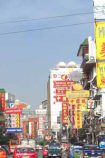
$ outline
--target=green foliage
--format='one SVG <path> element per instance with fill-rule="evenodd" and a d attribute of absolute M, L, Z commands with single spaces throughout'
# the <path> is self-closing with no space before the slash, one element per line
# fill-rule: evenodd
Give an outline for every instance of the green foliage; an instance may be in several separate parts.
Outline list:
<path fill-rule="evenodd" d="M 49 143 L 45 140 L 40 140 L 42 141 L 38 142 L 38 144 L 44 146 L 48 144 Z"/>
<path fill-rule="evenodd" d="M 9 140 L 8 136 L 2 135 L 0 135 L 0 145 L 7 144 L 9 144 Z"/>

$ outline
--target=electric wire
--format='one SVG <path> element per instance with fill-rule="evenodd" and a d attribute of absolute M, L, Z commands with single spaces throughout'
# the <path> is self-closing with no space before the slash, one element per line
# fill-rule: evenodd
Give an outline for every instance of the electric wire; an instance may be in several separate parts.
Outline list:
<path fill-rule="evenodd" d="M 4 24 L 13 23 L 26 22 L 31 21 L 44 20 L 52 19 L 59 18 L 68 17 L 75 16 L 86 15 L 95 13 L 93 12 L 83 12 L 85 13 L 80 12 L 82 13 L 69 14 L 61 15 L 51 16 L 47 17 L 35 18 L 27 19 L 23 19 L 11 21 L 0 22 L 0 24 Z"/>
<path fill-rule="evenodd" d="M 61 28 L 68 27 L 82 25 L 95 23 L 91 21 L 92 22 L 85 22 L 70 24 L 65 25 L 61 25 L 49 27 L 36 28 L 24 30 L 16 31 L 12 31 L 8 32 L 0 33 L 0 36 L 14 34 L 23 33 L 28 32 L 39 31 L 48 30 Z"/>

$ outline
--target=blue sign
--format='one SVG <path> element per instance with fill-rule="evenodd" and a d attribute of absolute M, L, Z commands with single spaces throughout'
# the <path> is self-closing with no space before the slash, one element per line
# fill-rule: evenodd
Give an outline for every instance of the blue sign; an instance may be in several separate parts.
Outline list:
<path fill-rule="evenodd" d="M 99 144 L 99 146 L 101 149 L 105 149 L 105 141 L 101 141 Z"/>
<path fill-rule="evenodd" d="M 22 128 L 6 128 L 6 132 L 9 133 L 22 133 Z"/>

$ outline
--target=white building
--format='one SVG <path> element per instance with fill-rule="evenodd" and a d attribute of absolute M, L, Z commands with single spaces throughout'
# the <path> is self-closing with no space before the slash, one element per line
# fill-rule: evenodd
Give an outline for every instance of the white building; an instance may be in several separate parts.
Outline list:
<path fill-rule="evenodd" d="M 51 70 L 47 86 L 48 102 L 48 120 L 49 130 L 50 130 L 56 134 L 60 129 L 61 125 L 59 121 L 58 121 L 60 116 L 61 117 L 62 109 L 62 103 L 68 102 L 66 96 L 66 90 L 70 90 L 72 87 L 72 81 L 70 81 L 69 76 L 71 72 L 75 70 L 78 66 L 73 62 L 69 62 L 68 64 L 63 63 L 65 62 L 60 62 L 55 68 Z M 62 118 L 59 119 L 63 120 L 62 119 Z"/>

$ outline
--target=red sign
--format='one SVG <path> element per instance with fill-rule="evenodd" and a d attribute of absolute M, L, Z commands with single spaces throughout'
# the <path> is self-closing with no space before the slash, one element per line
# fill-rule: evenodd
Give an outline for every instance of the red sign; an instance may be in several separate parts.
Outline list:
<path fill-rule="evenodd" d="M 66 94 L 66 90 L 58 89 L 56 89 L 56 94 L 59 95 L 65 95 Z"/>
<path fill-rule="evenodd" d="M 73 86 L 74 82 L 70 81 L 53 81 L 53 86 L 54 88 L 61 87 L 71 87 L 72 90 Z"/>
<path fill-rule="evenodd" d="M 68 124 L 68 104 L 66 103 L 62 103 L 62 124 Z"/>
<path fill-rule="evenodd" d="M 56 100 L 56 102 L 69 102 L 68 98 L 65 96 L 55 96 Z"/>
<path fill-rule="evenodd" d="M 5 104 L 6 106 L 5 99 L 5 93 L 0 93 L 0 105 L 3 112 L 5 109 Z"/>
<path fill-rule="evenodd" d="M 9 108 L 7 109 L 6 109 L 5 113 L 8 114 L 18 114 L 16 113 L 21 114 L 22 112 L 22 110 L 21 109 Z"/>

